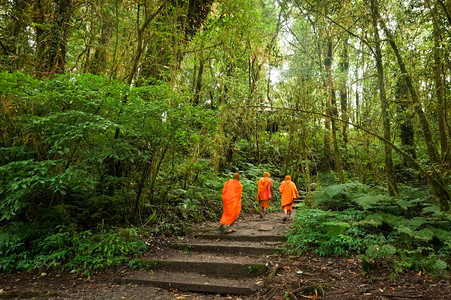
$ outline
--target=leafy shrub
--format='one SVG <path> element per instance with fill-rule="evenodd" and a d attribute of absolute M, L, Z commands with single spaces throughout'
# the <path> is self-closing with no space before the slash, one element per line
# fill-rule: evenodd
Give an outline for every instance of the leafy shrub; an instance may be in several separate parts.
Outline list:
<path fill-rule="evenodd" d="M 94 234 L 90 231 L 87 231 L 76 234 L 72 239 L 73 249 L 73 256 L 70 261 L 65 264 L 63 268 L 75 273 L 81 273 L 88 276 L 94 270 L 118 266 L 130 260 L 130 255 L 135 254 L 140 254 L 146 249 L 146 245 L 143 241 L 138 239 L 137 231 L 134 229 L 123 229 L 118 232 L 110 232 Z"/>
<path fill-rule="evenodd" d="M 86 275 L 90 275 L 94 270 L 117 266 L 130 260 L 134 255 L 141 254 L 146 248 L 145 242 L 139 239 L 137 230 L 132 228 L 127 229 L 111 230 L 106 232 L 94 233 L 90 231 L 75 233 L 69 228 L 59 227 L 52 232 L 45 228 L 32 229 L 23 223 L 14 223 L 0 231 L 0 270 L 5 271 L 38 269 L 43 268 L 56 268 Z"/>
<path fill-rule="evenodd" d="M 320 208 L 310 209 L 302 205 L 296 214 L 294 225 L 288 235 L 288 244 L 291 248 L 289 252 L 300 253 L 311 250 L 320 255 L 330 255 L 334 254 L 347 255 L 351 253 L 359 254 L 362 261 L 362 268 L 365 273 L 375 267 L 388 264 L 392 265 L 396 274 L 407 268 L 436 274 L 448 268 L 449 256 L 451 252 L 451 221 L 450 214 L 439 210 L 438 206 L 424 200 L 431 198 L 422 191 L 416 194 L 415 189 L 401 186 L 403 193 L 399 199 L 380 193 L 380 189 L 374 189 L 359 183 L 349 183 L 325 187 L 313 193 L 316 206 Z M 418 194 L 423 194 L 425 199 L 418 200 Z"/>
<path fill-rule="evenodd" d="M 360 250 L 362 246 L 360 235 L 363 233 L 356 228 L 352 228 L 351 224 L 360 217 L 355 215 L 355 211 L 350 211 L 348 215 L 345 211 L 343 214 L 331 211 L 326 211 L 319 209 L 309 209 L 304 207 L 297 211 L 293 225 L 288 236 L 288 240 L 287 244 L 291 247 L 291 252 L 297 253 L 301 253 L 314 248 L 314 252 L 322 256 L 327 255 L 338 254 L 343 255 L 352 252 L 356 252 Z"/>

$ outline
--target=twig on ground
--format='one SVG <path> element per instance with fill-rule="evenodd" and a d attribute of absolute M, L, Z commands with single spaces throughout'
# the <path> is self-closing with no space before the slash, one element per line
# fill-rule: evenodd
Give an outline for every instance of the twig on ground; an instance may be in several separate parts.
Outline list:
<path fill-rule="evenodd" d="M 263 300 L 268 300 L 272 299 L 272 298 L 276 292 L 276 289 L 275 288 L 271 288 L 265 296 Z"/>
<path fill-rule="evenodd" d="M 291 292 L 289 292 L 288 295 L 289 299 L 292 300 L 297 300 L 299 299 L 295 296 L 297 295 L 295 295 Z"/>
<path fill-rule="evenodd" d="M 280 270 L 280 267 L 277 263 L 272 270 L 270 272 L 267 278 L 269 280 L 273 279 L 276 275 L 279 268 Z"/>

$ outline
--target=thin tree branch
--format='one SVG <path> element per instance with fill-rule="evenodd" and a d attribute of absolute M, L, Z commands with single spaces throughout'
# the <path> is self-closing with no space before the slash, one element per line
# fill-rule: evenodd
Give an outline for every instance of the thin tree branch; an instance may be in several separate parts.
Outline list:
<path fill-rule="evenodd" d="M 320 15 L 326 18 L 334 24 L 336 25 L 352 36 L 360 40 L 365 44 L 367 45 L 367 46 L 373 54 L 374 56 L 374 51 L 371 46 L 369 42 L 365 39 L 357 34 L 356 34 L 350 30 L 355 24 L 358 21 L 356 20 L 354 24 L 348 28 L 347 28 L 343 25 L 342 25 L 327 15 L 320 12 L 316 12 Z M 299 8 L 303 7 L 302 4 L 300 4 L 299 0 L 295 0 L 296 3 Z M 305 0 L 303 1 L 305 2 L 311 6 L 313 6 L 309 1 Z M 308 12 L 310 10 L 304 7 Z"/>

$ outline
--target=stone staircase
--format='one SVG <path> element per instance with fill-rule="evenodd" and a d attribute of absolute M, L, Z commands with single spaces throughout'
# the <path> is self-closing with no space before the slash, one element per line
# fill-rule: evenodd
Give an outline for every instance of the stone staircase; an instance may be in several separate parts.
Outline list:
<path fill-rule="evenodd" d="M 188 237 L 172 240 L 168 248 L 151 251 L 139 260 L 145 268 L 131 276 L 114 278 L 117 283 L 145 284 L 157 287 L 202 293 L 209 293 L 229 295 L 251 295 L 262 289 L 269 269 L 279 260 L 284 246 L 285 234 L 289 227 L 290 222 L 282 222 L 283 214 L 279 213 L 269 214 L 268 220 L 263 220 L 255 215 L 247 216 L 238 220 L 235 225 L 236 232 L 228 234 L 218 234 L 218 224 L 210 224 L 198 230 Z"/>

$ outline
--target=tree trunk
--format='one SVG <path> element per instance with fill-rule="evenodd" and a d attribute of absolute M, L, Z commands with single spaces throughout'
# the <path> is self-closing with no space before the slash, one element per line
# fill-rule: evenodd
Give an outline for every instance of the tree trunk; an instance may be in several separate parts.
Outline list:
<path fill-rule="evenodd" d="M 71 8 L 71 0 L 55 0 L 53 6 L 53 19 L 50 23 L 51 29 L 50 47 L 46 64 L 47 66 L 45 72 L 49 72 L 49 74 L 58 73 L 64 73 L 65 68 L 66 56 L 66 49 L 69 25 L 70 20 Z"/>
<path fill-rule="evenodd" d="M 99 16 L 101 24 L 100 31 L 100 36 L 97 43 L 96 42 L 95 52 L 93 60 L 91 64 L 91 73 L 96 74 L 101 74 L 106 72 L 107 68 L 107 51 L 108 43 L 112 37 L 113 29 L 112 24 L 108 10 L 109 10 L 107 6 L 106 6 L 100 10 L 103 12 L 101 16 Z M 96 32 L 96 36 L 99 34 Z"/>
<path fill-rule="evenodd" d="M 324 141 L 324 151 L 322 163 L 322 167 L 321 168 L 323 172 L 330 172 L 331 168 L 331 143 L 330 139 L 331 127 L 331 119 L 328 117 L 326 117 L 324 123 L 325 128 Z M 326 100 L 326 115 L 332 115 L 331 108 L 331 98 L 332 94 L 330 90 L 331 86 L 331 81 L 329 89 L 329 72 L 331 75 L 332 57 L 332 41 L 328 41 L 327 46 L 327 53 L 324 64 L 326 69 L 327 74 L 326 81 L 326 89 L 328 93 L 328 100 Z"/>
<path fill-rule="evenodd" d="M 373 25 L 375 41 L 375 53 L 378 81 L 379 94 L 382 112 L 384 137 L 386 140 L 391 141 L 391 130 L 389 114 L 389 105 L 386 96 L 384 78 L 380 40 L 378 29 L 378 9 L 376 0 L 371 0 L 372 21 Z M 392 150 L 390 145 L 384 142 L 385 170 L 387 183 L 389 192 L 391 196 L 398 197 L 398 189 L 395 177 L 394 167 L 392 157 Z"/>
<path fill-rule="evenodd" d="M 33 6 L 33 20 L 35 24 L 36 40 L 36 63 L 38 76 L 49 76 L 55 73 L 64 73 L 66 60 L 67 42 L 69 27 L 72 11 L 72 0 L 55 0 L 51 3 L 47 1 L 37 0 Z"/>
<path fill-rule="evenodd" d="M 202 88 L 202 79 L 204 68 L 204 63 L 203 52 L 201 51 L 199 60 L 200 59 L 198 72 L 196 80 L 196 85 L 193 103 L 194 107 L 195 106 L 199 105 L 200 95 Z"/>
<path fill-rule="evenodd" d="M 444 113 L 445 111 L 443 79 L 442 72 L 443 66 L 442 62 L 441 47 L 440 27 L 437 18 L 439 18 L 437 5 L 436 2 L 431 10 L 431 16 L 433 27 L 433 35 L 434 45 L 433 49 L 434 61 L 434 72 L 435 88 L 437 100 L 437 112 L 439 129 L 440 135 L 441 155 L 442 161 L 444 161 L 448 169 L 451 168 L 451 160 L 449 151 L 448 146 L 448 139 L 447 135 L 445 117 Z"/>
<path fill-rule="evenodd" d="M 337 173 L 339 182 L 344 183 L 343 165 L 341 155 L 339 149 L 339 145 L 337 137 L 337 128 L 335 119 L 338 115 L 338 111 L 336 107 L 333 85 L 332 76 L 332 60 L 333 56 L 332 51 L 333 46 L 331 36 L 327 43 L 327 57 L 325 63 L 326 70 L 327 74 L 327 78 L 326 82 L 328 98 L 328 114 L 334 117 L 330 121 L 332 129 L 332 135 L 334 151 L 334 168 Z"/>
<path fill-rule="evenodd" d="M 398 103 L 398 111 L 397 115 L 398 117 L 397 121 L 400 125 L 401 148 L 412 156 L 412 158 L 416 159 L 415 142 L 414 131 L 412 119 L 414 116 L 410 109 L 408 102 L 407 95 L 408 91 L 404 81 L 400 78 L 397 83 L 395 95 Z M 405 157 L 403 158 L 405 167 L 408 163 L 408 160 Z"/>
<path fill-rule="evenodd" d="M 49 13 L 47 8 L 44 2 L 40 0 L 36 0 L 33 4 L 32 11 L 33 9 L 33 23 L 35 24 L 35 28 L 34 28 L 36 36 L 35 35 L 36 52 L 35 56 L 36 60 L 36 72 L 39 78 L 44 71 L 43 67 L 45 59 L 46 47 L 45 40 L 45 36 L 46 32 L 44 24 L 46 17 Z"/>
<path fill-rule="evenodd" d="M 436 166 L 441 167 L 437 150 L 434 142 L 432 138 L 430 127 L 416 91 L 413 85 L 412 79 L 410 75 L 407 71 L 407 69 L 398 49 L 397 45 L 391 32 L 386 25 L 382 18 L 379 17 L 380 23 L 396 56 L 398 64 L 400 68 L 407 87 L 411 95 L 414 110 L 418 117 L 427 148 L 428 153 L 431 163 Z M 451 198 L 446 186 L 447 186 L 446 179 L 442 176 L 441 172 L 437 173 L 434 169 L 433 173 L 436 180 L 429 180 L 434 195 L 439 199 L 440 203 L 441 209 L 446 211 L 449 210 L 449 202 Z"/>
<path fill-rule="evenodd" d="M 346 121 L 349 119 L 348 114 L 348 95 L 347 90 L 348 90 L 347 86 L 349 66 L 348 45 L 348 40 L 346 37 L 343 42 L 343 50 L 341 58 L 340 67 L 341 76 L 340 81 L 340 98 L 342 119 Z M 346 156 L 348 152 L 347 145 L 348 141 L 348 137 L 347 133 L 348 125 L 345 121 L 342 124 L 342 133 L 344 145 Z"/>
<path fill-rule="evenodd" d="M 413 85 L 412 79 L 406 68 L 404 61 L 401 56 L 398 48 L 396 44 L 393 36 L 391 32 L 388 28 L 383 20 L 379 17 L 380 24 L 384 30 L 388 38 L 388 40 L 394 52 L 397 59 L 398 64 L 401 70 L 403 78 L 409 91 L 410 92 L 413 104 L 413 107 L 419 119 L 425 141 L 430 159 L 433 164 L 439 164 L 439 158 L 435 144 L 433 140 L 430 128 L 429 123 L 424 112 L 417 93 Z"/>

